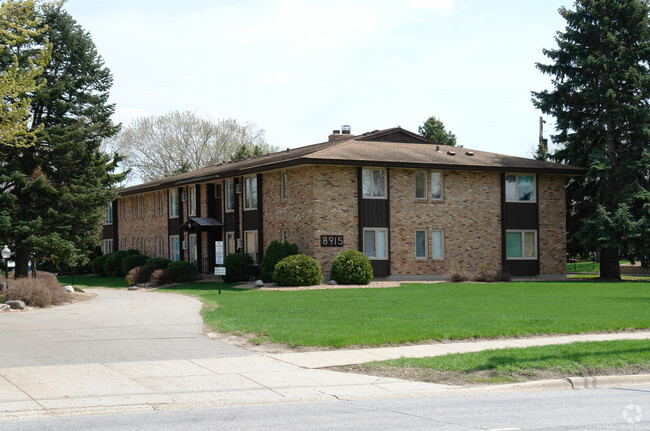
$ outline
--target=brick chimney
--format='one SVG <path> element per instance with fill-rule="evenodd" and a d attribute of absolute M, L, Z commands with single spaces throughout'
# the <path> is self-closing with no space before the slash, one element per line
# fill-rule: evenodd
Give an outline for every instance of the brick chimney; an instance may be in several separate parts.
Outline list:
<path fill-rule="evenodd" d="M 332 134 L 330 135 L 329 135 L 328 139 L 330 142 L 349 138 L 355 136 L 351 134 L 351 127 L 348 125 L 343 125 L 340 130 L 333 130 Z"/>

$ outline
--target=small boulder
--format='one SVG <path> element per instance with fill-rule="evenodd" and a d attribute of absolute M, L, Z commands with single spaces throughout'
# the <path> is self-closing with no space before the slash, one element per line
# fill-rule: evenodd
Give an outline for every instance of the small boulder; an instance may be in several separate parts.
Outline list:
<path fill-rule="evenodd" d="M 332 280 L 327 283 L 330 285 L 338 285 L 338 283 L 334 280 Z"/>
<path fill-rule="evenodd" d="M 67 286 L 63 286 L 64 291 L 69 293 L 73 293 L 74 291 L 74 287 L 70 285 L 65 285 Z"/>
<path fill-rule="evenodd" d="M 9 305 L 5 304 L 0 304 L 0 312 L 3 312 L 8 311 L 11 307 Z"/>
<path fill-rule="evenodd" d="M 264 282 L 261 280 L 256 280 L 255 282 L 255 286 L 258 287 L 262 287 L 264 286 Z"/>
<path fill-rule="evenodd" d="M 26 306 L 24 302 L 19 300 L 10 300 L 5 302 L 5 304 L 10 306 L 9 307 L 12 309 L 16 309 L 23 310 L 25 307 Z"/>
<path fill-rule="evenodd" d="M 137 286 L 133 285 L 132 286 L 128 286 L 127 290 L 131 291 L 135 291 L 140 289 Z"/>

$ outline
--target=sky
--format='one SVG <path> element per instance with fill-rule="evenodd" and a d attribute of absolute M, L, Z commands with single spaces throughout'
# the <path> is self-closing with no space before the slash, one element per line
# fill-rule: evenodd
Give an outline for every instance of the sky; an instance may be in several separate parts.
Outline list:
<path fill-rule="evenodd" d="M 531 158 L 538 140 L 540 112 L 531 103 L 531 92 L 551 88 L 551 80 L 536 69 L 535 62 L 549 63 L 541 50 L 557 48 L 554 36 L 566 26 L 557 9 L 574 7 L 571 0 L 313 0 L 184 0 L 68 0 L 64 7 L 91 36 L 114 79 L 110 101 L 116 105 L 115 121 L 127 125 L 137 117 L 163 115 L 172 111 L 191 111 L 210 119 L 232 118 L 265 129 L 266 142 L 283 150 L 323 142 L 333 130 L 349 124 L 354 134 L 400 126 L 415 133 L 428 117 L 438 117 L 466 148 Z M 553 118 L 545 116 L 545 138 L 552 132 Z"/>

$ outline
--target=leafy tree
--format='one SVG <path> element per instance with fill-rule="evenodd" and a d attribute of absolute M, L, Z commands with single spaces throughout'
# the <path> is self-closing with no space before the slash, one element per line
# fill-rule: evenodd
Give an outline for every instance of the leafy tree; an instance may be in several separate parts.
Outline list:
<path fill-rule="evenodd" d="M 227 161 L 236 150 L 243 144 L 268 148 L 264 141 L 264 131 L 249 123 L 241 124 L 233 119 L 219 120 L 215 122 L 203 118 L 190 111 L 180 112 L 175 111 L 161 116 L 140 118 L 133 121 L 121 134 L 118 141 L 118 150 L 125 158 L 123 163 L 143 180 L 148 181 L 162 178 L 167 175 L 172 175 L 193 170 Z"/>
<path fill-rule="evenodd" d="M 243 143 L 238 146 L 230 157 L 230 161 L 241 160 L 251 157 L 255 157 L 263 155 L 271 152 L 278 151 L 275 148 L 264 144 Z"/>
<path fill-rule="evenodd" d="M 104 205 L 113 200 L 116 192 L 111 188 L 121 177 L 111 174 L 120 159 L 103 154 L 99 149 L 102 140 L 115 134 L 120 129 L 110 120 L 115 108 L 107 102 L 113 77 L 103 63 L 90 37 L 62 7 L 62 3 L 42 4 L 35 12 L 40 19 L 36 21 L 34 44 L 42 47 L 47 41 L 52 45 L 51 59 L 40 75 L 48 83 L 32 93 L 30 110 L 36 139 L 30 148 L 8 147 L 3 149 L 3 157 L 0 163 L 0 238 L 10 243 L 16 254 L 16 276 L 26 276 L 30 258 L 53 261 L 58 264 L 74 266 L 87 263 L 90 254 L 98 244 L 98 229 L 104 213 Z M 32 68 L 31 55 L 33 45 L 31 39 L 22 46 L 15 46 L 20 67 Z M 11 58 L 4 56 L 0 59 L 0 71 L 12 64 Z"/>
<path fill-rule="evenodd" d="M 643 221 L 649 219 L 650 185 L 650 106 L 650 47 L 649 2 L 645 0 L 576 0 L 575 10 L 560 8 L 560 14 L 567 20 L 566 30 L 556 35 L 557 49 L 544 50 L 544 54 L 551 60 L 550 64 L 536 64 L 539 71 L 552 77 L 553 89 L 532 93 L 535 106 L 556 118 L 558 134 L 551 137 L 561 147 L 554 155 L 554 160 L 588 168 L 585 177 L 570 179 L 568 185 L 568 234 L 586 250 L 600 251 L 602 278 L 620 278 L 619 260 L 621 256 L 647 250 L 650 233 Z"/>
<path fill-rule="evenodd" d="M 446 130 L 445 126 L 442 121 L 437 118 L 432 116 L 427 119 L 422 126 L 418 126 L 418 132 L 421 136 L 441 144 L 442 145 L 457 146 L 456 136 L 450 131 Z"/>
<path fill-rule="evenodd" d="M 43 86 L 45 82 L 41 76 L 44 67 L 49 61 L 51 47 L 47 40 L 42 39 L 44 28 L 39 26 L 41 20 L 37 15 L 34 1 L 4 1 L 0 6 L 0 56 L 3 65 L 0 71 L 0 149 L 10 146 L 25 147 L 32 145 L 39 129 L 31 128 L 32 118 L 30 94 Z M 29 51 L 21 52 L 27 47 Z M 36 39 L 42 40 L 40 44 Z"/>

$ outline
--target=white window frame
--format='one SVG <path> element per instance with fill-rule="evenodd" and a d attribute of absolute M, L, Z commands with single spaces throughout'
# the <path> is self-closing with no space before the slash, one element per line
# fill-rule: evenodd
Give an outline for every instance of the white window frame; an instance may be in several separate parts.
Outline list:
<path fill-rule="evenodd" d="M 244 231 L 244 252 L 252 256 L 254 262 L 257 262 L 256 257 L 257 259 L 258 251 L 258 231 L 256 230 L 247 230 L 249 231 Z M 249 250 L 248 244 L 249 244 L 248 240 L 249 238 L 248 237 L 251 233 L 254 237 L 254 249 L 253 251 Z"/>
<path fill-rule="evenodd" d="M 180 259 L 180 240 L 179 235 L 170 235 L 169 238 L 169 259 L 172 261 L 179 261 Z"/>
<path fill-rule="evenodd" d="M 281 243 L 284 243 L 288 241 L 288 230 L 284 229 L 281 232 Z"/>
<path fill-rule="evenodd" d="M 363 253 L 371 260 L 387 260 L 390 253 L 389 248 L 388 228 L 363 228 L 363 236 L 362 240 L 363 248 Z M 366 233 L 374 232 L 375 252 L 377 252 L 377 232 L 381 232 L 379 231 L 384 232 L 384 238 L 385 242 L 384 246 L 385 256 L 376 256 L 372 257 L 367 254 L 366 255 L 365 244 Z"/>
<path fill-rule="evenodd" d="M 445 256 L 445 234 L 444 229 L 438 228 L 431 230 L 432 252 L 430 257 L 434 260 L 444 260 Z M 436 248 L 436 242 L 433 236 L 437 233 L 440 233 L 440 252 L 438 255 Z"/>
<path fill-rule="evenodd" d="M 510 229 L 506 231 L 506 239 L 505 243 L 506 251 L 506 260 L 525 260 L 529 261 L 538 259 L 538 231 L 530 229 Z M 516 233 L 521 235 L 521 243 L 522 257 L 508 257 L 507 240 L 507 235 L 510 233 Z M 526 233 L 534 233 L 534 257 L 529 257 L 525 256 L 526 252 L 525 243 L 525 239 Z"/>
<path fill-rule="evenodd" d="M 233 231 L 228 231 L 230 232 L 226 232 L 225 237 L 226 255 L 236 253 L 236 247 L 235 232 Z"/>
<path fill-rule="evenodd" d="M 444 176 L 442 171 L 432 171 L 430 176 L 431 178 L 431 183 L 430 192 L 432 201 L 443 201 L 444 199 Z M 434 197 L 433 194 L 434 191 L 433 182 L 434 175 L 439 175 L 440 179 L 440 196 L 438 197 Z"/>
<path fill-rule="evenodd" d="M 192 233 L 188 235 L 188 260 L 193 263 L 196 263 L 198 260 L 198 241 L 197 234 Z"/>
<path fill-rule="evenodd" d="M 120 250 L 122 250 L 123 251 L 128 249 L 128 239 L 124 237 L 120 239 Z"/>
<path fill-rule="evenodd" d="M 197 211 L 196 204 L 197 200 L 196 199 L 196 186 L 194 185 L 190 185 L 192 186 L 188 186 L 188 215 L 191 216 L 196 216 Z"/>
<path fill-rule="evenodd" d="M 363 199 L 387 199 L 388 189 L 387 190 L 388 185 L 387 176 L 388 176 L 386 168 L 362 168 L 362 195 Z M 375 196 L 374 183 L 374 171 L 383 171 L 383 195 L 379 196 Z M 370 182 L 369 187 L 369 194 L 365 194 L 364 189 L 363 183 L 366 177 L 366 173 L 369 173 Z"/>
<path fill-rule="evenodd" d="M 164 256 L 164 246 L 165 240 L 164 242 L 164 237 L 160 236 L 157 236 L 156 239 L 155 245 L 156 247 L 155 252 L 155 256 L 159 258 L 165 257 Z"/>
<path fill-rule="evenodd" d="M 281 172 L 281 199 L 286 201 L 287 197 L 287 172 L 285 171 L 286 172 Z"/>
<path fill-rule="evenodd" d="M 257 195 L 257 177 L 255 176 L 244 178 L 244 211 L 252 210 L 256 210 L 258 202 Z M 254 191 L 253 190 L 253 183 L 255 184 Z"/>
<path fill-rule="evenodd" d="M 179 197 L 178 194 L 178 190 L 174 188 L 170 188 L 168 193 L 169 197 L 168 202 L 169 200 L 169 218 L 178 218 L 179 214 L 178 213 L 178 201 Z"/>
<path fill-rule="evenodd" d="M 506 173 L 504 177 L 504 186 L 505 198 L 506 202 L 511 203 L 537 203 L 537 181 L 536 174 L 532 173 Z M 532 177 L 533 181 L 532 187 L 533 193 L 533 200 L 519 200 L 519 177 L 523 176 Z M 508 199 L 508 185 L 507 180 L 508 176 L 515 176 L 515 183 L 514 181 L 515 188 L 515 193 L 516 199 Z"/>
<path fill-rule="evenodd" d="M 101 246 L 102 254 L 104 255 L 113 253 L 114 250 L 113 245 L 113 240 L 111 239 L 104 239 Z"/>
<path fill-rule="evenodd" d="M 225 180 L 225 204 L 224 209 L 225 207 L 225 212 L 229 213 L 230 212 L 234 212 L 236 195 L 235 192 L 235 185 L 233 179 Z"/>
<path fill-rule="evenodd" d="M 104 215 L 103 225 L 111 225 L 113 222 L 113 202 L 110 202 L 105 205 L 104 210 L 105 214 Z"/>
<path fill-rule="evenodd" d="M 427 188 L 428 178 L 427 171 L 416 171 L 414 175 L 414 191 L 415 199 L 418 200 L 427 200 L 427 194 L 428 186 Z M 424 191 L 423 195 L 419 196 L 418 195 L 418 175 L 422 175 L 425 177 L 423 178 L 424 184 Z"/>
<path fill-rule="evenodd" d="M 425 229 L 419 229 L 415 230 L 415 245 L 414 243 L 415 249 L 415 256 L 417 260 L 424 260 L 428 259 L 428 239 L 427 230 Z M 420 256 L 418 256 L 418 234 L 422 234 L 424 238 L 424 255 Z"/>

